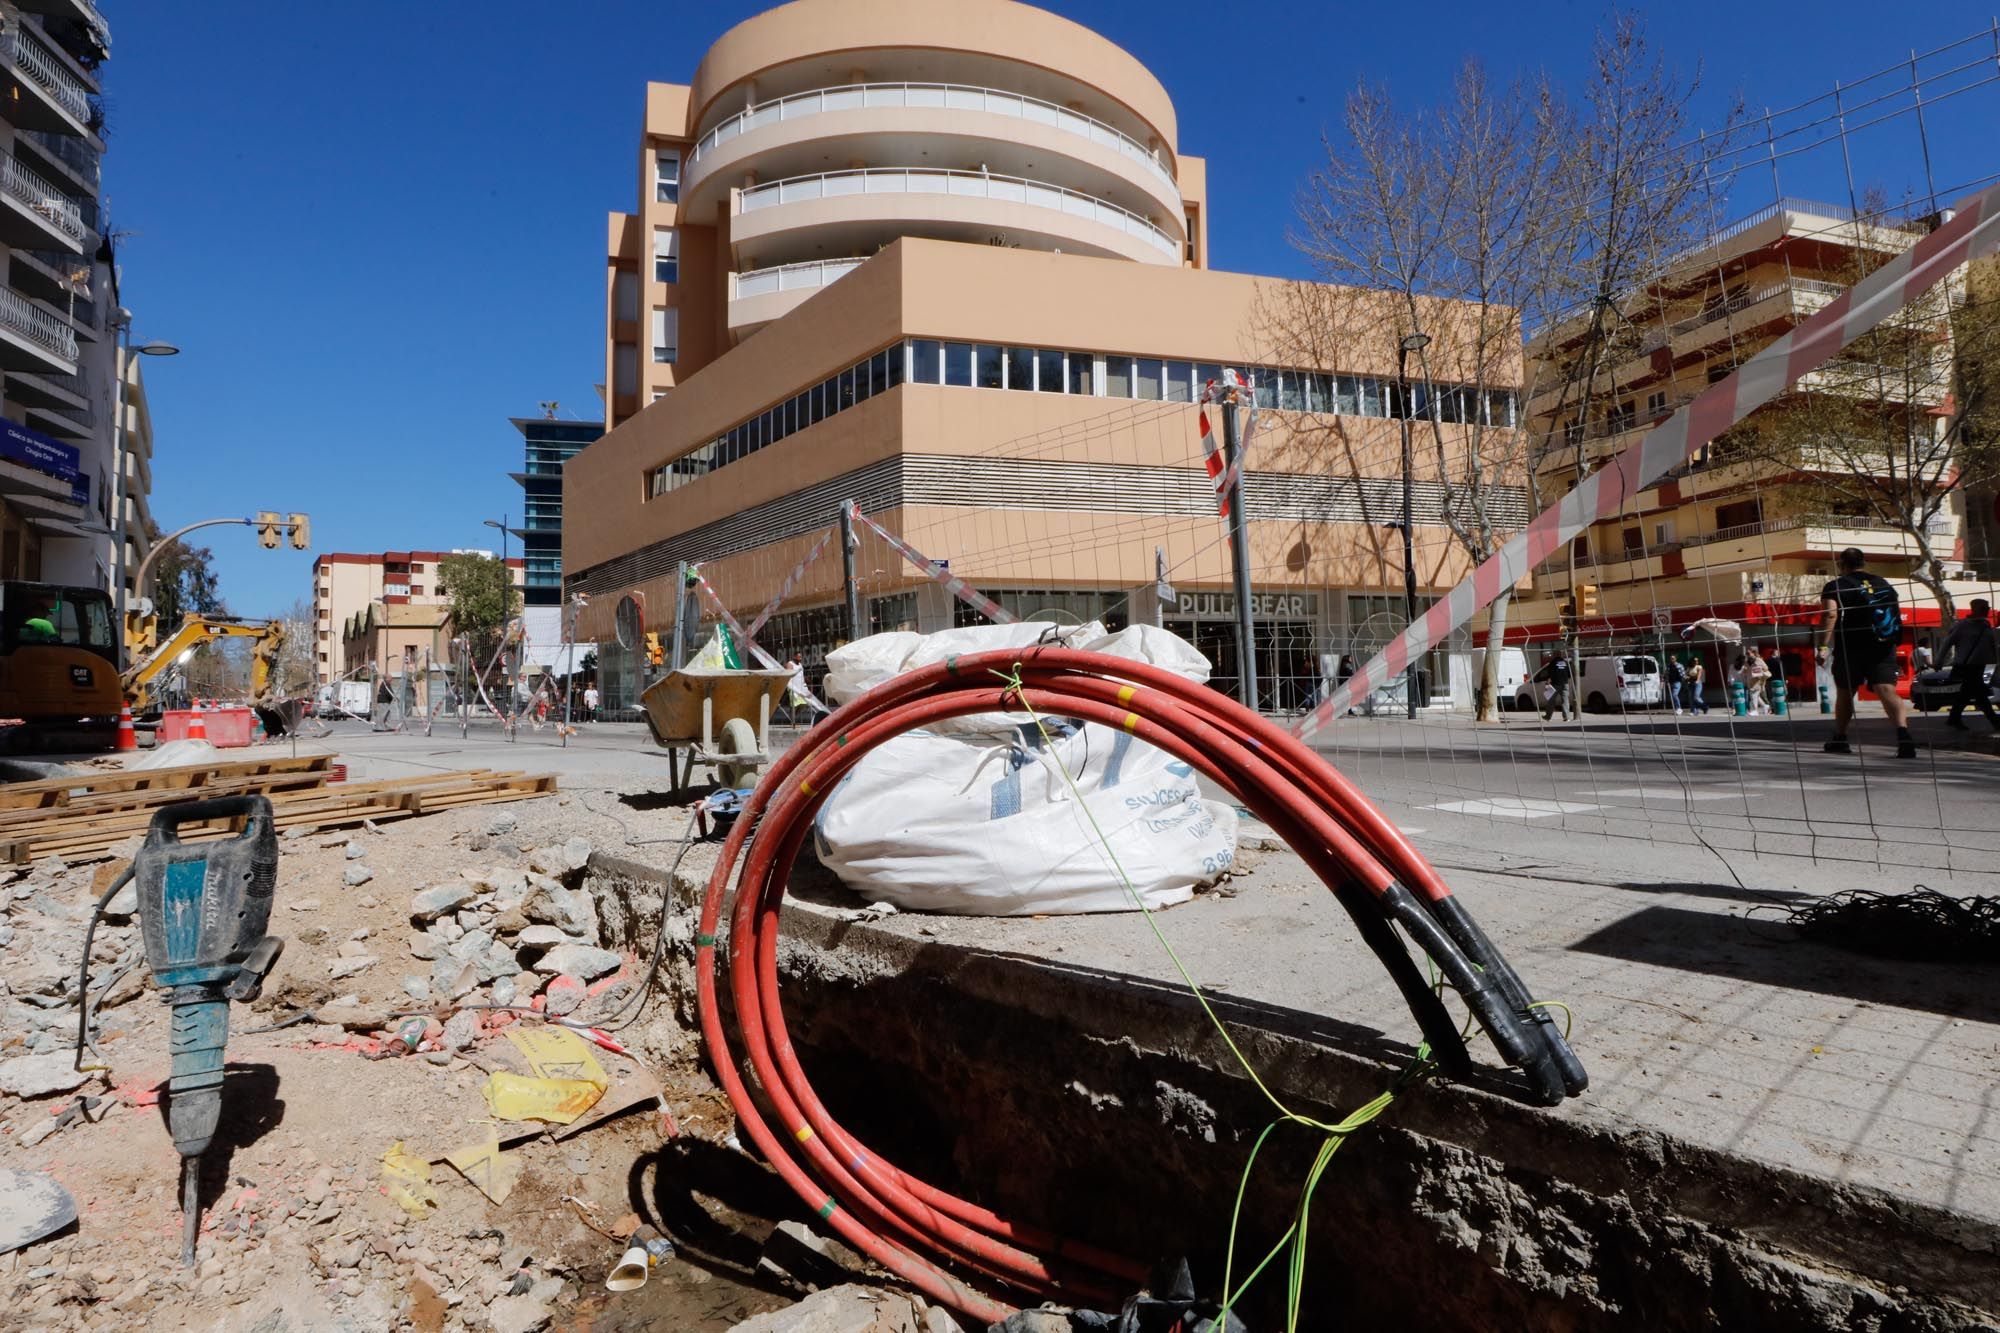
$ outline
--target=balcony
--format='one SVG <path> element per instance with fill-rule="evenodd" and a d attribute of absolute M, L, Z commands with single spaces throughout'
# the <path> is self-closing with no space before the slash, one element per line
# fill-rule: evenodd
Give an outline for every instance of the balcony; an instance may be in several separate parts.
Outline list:
<path fill-rule="evenodd" d="M 16 135 L 17 152 L 24 149 L 31 155 L 38 153 L 56 165 L 47 168 L 50 173 L 71 178 L 79 194 L 94 197 L 101 186 L 101 152 L 88 141 L 74 135 L 27 129 L 19 129 Z"/>
<path fill-rule="evenodd" d="M 840 258 L 777 266 L 732 274 L 728 323 L 732 331 L 740 332 L 764 324 L 785 314 L 816 292 L 866 262 L 865 258 Z"/>
<path fill-rule="evenodd" d="M 1644 357 L 1660 347 L 1672 345 L 1677 356 L 1696 346 L 1752 330 L 1781 318 L 1795 323 L 1819 312 L 1848 289 L 1839 284 L 1809 279 L 1794 278 L 1738 291 L 1688 317 L 1662 327 L 1650 328 L 1640 341 L 1636 354 Z M 1709 336 L 1696 342 L 1684 339 L 1709 325 L 1719 326 Z M 1731 317 L 1741 314 L 1747 316 L 1739 321 Z"/>
<path fill-rule="evenodd" d="M 19 292 L 61 308 L 80 302 L 87 308 L 93 293 L 90 285 L 91 265 L 85 260 L 66 253 L 47 251 L 32 252 L 16 247 L 9 257 L 11 261 L 7 284 Z"/>
<path fill-rule="evenodd" d="M 52 132 L 89 136 L 96 118 L 88 87 L 70 71 L 63 59 L 29 28 L 16 19 L 0 31 L 0 59 L 18 75 L 22 95 L 14 98 L 7 114 L 16 126 Z"/>
<path fill-rule="evenodd" d="M 72 375 L 77 371 L 78 349 L 74 332 L 63 319 L 39 307 L 10 289 L 0 288 L 0 369 Z"/>
<path fill-rule="evenodd" d="M 88 234 L 75 201 L 10 155 L 0 154 L 0 228 L 0 240 L 12 247 L 44 250 L 52 244 L 62 245 L 80 256 Z"/>
<path fill-rule="evenodd" d="M 956 134 L 990 139 L 997 143 L 1035 142 L 1068 156 L 1115 165 L 1147 193 L 1178 210 L 1181 191 L 1172 170 L 1150 146 L 1103 122 L 1050 102 L 1001 89 L 958 84 L 905 82 L 857 84 L 807 91 L 766 102 L 723 120 L 702 137 L 692 148 L 682 190 L 687 197 L 723 164 L 742 160 L 747 153 L 717 154 L 726 144 L 764 128 L 822 116 L 863 113 L 790 135 L 761 136 L 773 145 L 805 139 L 819 140 L 837 134 Z"/>
<path fill-rule="evenodd" d="M 945 239 L 986 240 L 999 236 L 1030 241 L 1033 247 L 1158 263 L 1180 263 L 1181 241 L 1146 217 L 1091 196 L 1042 182 L 970 171 L 885 168 L 850 170 L 795 177 L 741 190 L 731 241 L 746 250 L 765 240 L 781 246 L 786 237 L 856 251 L 908 233 Z"/>
<path fill-rule="evenodd" d="M 92 0 L 21 0 L 19 7 L 27 11 L 71 20 L 83 26 L 103 56 L 108 56 L 111 48 L 111 35 L 108 22 Z"/>

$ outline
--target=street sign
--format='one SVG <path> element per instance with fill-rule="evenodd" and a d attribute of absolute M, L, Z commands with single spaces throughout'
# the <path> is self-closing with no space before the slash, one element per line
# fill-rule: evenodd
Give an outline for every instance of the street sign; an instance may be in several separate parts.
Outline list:
<path fill-rule="evenodd" d="M 1652 611 L 1652 622 L 1654 630 L 1664 633 L 1671 628 L 1671 608 L 1655 607 Z"/>

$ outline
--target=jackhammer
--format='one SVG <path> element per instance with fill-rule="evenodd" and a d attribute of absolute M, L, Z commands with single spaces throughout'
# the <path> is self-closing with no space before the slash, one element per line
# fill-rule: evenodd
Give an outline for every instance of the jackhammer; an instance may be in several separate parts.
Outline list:
<path fill-rule="evenodd" d="M 279 853 L 272 808 L 266 796 L 250 795 L 184 802 L 157 810 L 131 868 L 118 877 L 99 900 L 86 933 L 79 994 L 78 1069 L 87 1040 L 91 1010 L 87 990 L 91 935 L 105 906 L 129 880 L 137 879 L 139 916 L 147 962 L 172 1012 L 170 1030 L 171 1073 L 165 1098 L 168 1127 L 182 1159 L 183 1264 L 193 1266 L 199 1229 L 199 1165 L 219 1125 L 230 1001 L 253 1001 L 283 949 L 283 939 L 265 934 L 275 888 Z M 197 843 L 182 842 L 178 832 L 183 825 L 241 819 L 242 830 L 235 838 Z"/>

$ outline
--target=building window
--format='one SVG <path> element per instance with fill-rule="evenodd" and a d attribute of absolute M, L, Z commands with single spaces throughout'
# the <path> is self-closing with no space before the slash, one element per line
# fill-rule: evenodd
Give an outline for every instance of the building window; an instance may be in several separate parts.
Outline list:
<path fill-rule="evenodd" d="M 677 360 L 678 326 L 678 308 L 657 308 L 652 313 L 652 358 L 655 363 L 672 364 Z"/>
<path fill-rule="evenodd" d="M 1124 356 L 1105 356 L 1105 372 L 1106 396 L 1117 398 L 1129 398 L 1133 396 L 1132 358 Z"/>
<path fill-rule="evenodd" d="M 1136 362 L 1136 392 L 1134 396 L 1142 400 L 1151 401 L 1161 400 L 1163 395 L 1163 362 L 1155 358 L 1139 358 Z"/>
<path fill-rule="evenodd" d="M 1005 350 L 1007 387 L 1014 390 L 1032 391 L 1035 386 L 1035 351 L 1028 348 L 1012 347 Z"/>
<path fill-rule="evenodd" d="M 614 279 L 614 319 L 623 322 L 636 322 L 639 314 L 639 281 L 635 272 L 618 272 Z"/>
<path fill-rule="evenodd" d="M 1034 354 L 1037 362 L 1037 374 L 1036 387 L 1043 392 L 1061 393 L 1066 391 L 1067 383 L 1064 372 L 1064 352 L 1043 350 Z"/>
<path fill-rule="evenodd" d="M 997 346 L 981 344 L 976 349 L 975 375 L 974 382 L 976 387 L 987 388 L 1004 388 L 1003 367 L 1003 349 Z"/>
<path fill-rule="evenodd" d="M 1647 402 L 1647 412 L 1649 416 L 1658 416 L 1666 411 L 1667 393 L 1663 390 L 1650 393 Z"/>
<path fill-rule="evenodd" d="M 944 348 L 944 384 L 969 388 L 973 383 L 973 345 L 965 343 L 945 343 Z"/>
<path fill-rule="evenodd" d="M 678 278 L 678 231 L 671 228 L 660 228 L 655 230 L 654 261 L 654 281 L 665 283 L 676 283 Z"/>
<path fill-rule="evenodd" d="M 614 395 L 630 395 L 637 392 L 638 378 L 638 349 L 634 344 L 620 343 L 614 348 Z"/>
<path fill-rule="evenodd" d="M 677 203 L 679 195 L 681 160 L 679 151 L 662 149 L 656 153 L 656 202 Z"/>
<path fill-rule="evenodd" d="M 937 384 L 941 382 L 942 346 L 937 340 L 919 339 L 911 342 L 911 382 L 923 384 Z"/>
<path fill-rule="evenodd" d="M 1166 401 L 1193 402 L 1193 363 L 1184 361 L 1167 361 L 1164 366 L 1165 388 Z"/>
<path fill-rule="evenodd" d="M 1069 393 L 1089 396 L 1095 393 L 1094 374 L 1094 357 L 1088 353 L 1070 352 L 1067 357 Z"/>

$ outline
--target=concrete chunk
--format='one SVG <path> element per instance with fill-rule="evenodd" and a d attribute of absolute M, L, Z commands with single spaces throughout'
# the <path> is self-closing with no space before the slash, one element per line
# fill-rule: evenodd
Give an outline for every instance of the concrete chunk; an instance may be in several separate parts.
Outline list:
<path fill-rule="evenodd" d="M 534 971 L 544 974 L 564 974 L 587 981 L 614 971 L 621 965 L 621 956 L 614 951 L 580 944 L 564 944 L 551 949 L 535 962 Z"/>

